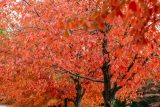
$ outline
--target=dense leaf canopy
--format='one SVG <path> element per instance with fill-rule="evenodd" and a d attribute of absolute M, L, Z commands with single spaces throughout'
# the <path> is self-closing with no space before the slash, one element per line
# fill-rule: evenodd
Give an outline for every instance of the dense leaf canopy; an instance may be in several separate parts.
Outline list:
<path fill-rule="evenodd" d="M 160 29 L 160 4 L 159 0 L 80 0 L 10 0 L 1 0 L 0 3 L 0 79 L 0 98 L 2 99 L 2 103 L 8 103 L 15 104 L 15 106 L 22 104 L 23 105 L 38 106 L 43 104 L 47 104 L 48 99 L 64 99 L 66 98 L 74 102 L 76 101 L 77 91 L 77 84 L 80 84 L 83 93 L 85 93 L 82 101 L 84 105 L 89 104 L 93 105 L 103 103 L 102 90 L 105 89 L 103 85 L 105 81 L 104 74 L 104 65 L 108 66 L 108 72 L 107 73 L 110 85 L 109 88 L 110 90 L 115 88 L 115 84 L 120 88 L 114 96 L 122 101 L 127 99 L 127 102 L 134 100 L 140 93 L 137 94 L 139 88 L 140 88 L 149 80 L 156 82 L 160 80 Z"/>

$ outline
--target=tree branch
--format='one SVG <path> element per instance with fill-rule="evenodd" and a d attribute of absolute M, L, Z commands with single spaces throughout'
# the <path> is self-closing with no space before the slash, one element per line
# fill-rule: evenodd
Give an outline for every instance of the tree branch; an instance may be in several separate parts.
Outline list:
<path fill-rule="evenodd" d="M 90 81 L 103 83 L 104 81 L 103 80 L 99 80 L 91 78 L 78 74 L 75 73 L 71 71 L 65 69 L 61 67 L 58 67 L 65 72 L 62 73 L 68 73 L 73 76 L 85 79 Z"/>
<path fill-rule="evenodd" d="M 135 62 L 135 61 L 137 58 L 138 54 L 135 54 L 135 55 L 131 63 L 128 67 L 127 72 L 129 72 L 133 66 Z M 121 78 L 123 79 L 127 76 L 125 75 Z M 131 75 L 134 76 L 136 74 Z M 131 78 L 127 79 L 128 80 Z"/>
<path fill-rule="evenodd" d="M 158 94 L 148 94 L 142 95 L 143 98 L 148 97 L 154 97 L 152 96 L 156 97 L 160 97 L 160 94 L 156 93 Z"/>
<path fill-rule="evenodd" d="M 132 62 L 131 63 L 128 67 L 127 72 L 129 72 L 131 68 L 132 68 L 134 64 L 138 54 L 137 53 L 134 57 Z"/>
<path fill-rule="evenodd" d="M 25 0 L 23 0 L 27 5 L 32 6 L 30 3 Z M 38 12 L 34 10 L 34 12 L 39 18 L 40 16 Z"/>

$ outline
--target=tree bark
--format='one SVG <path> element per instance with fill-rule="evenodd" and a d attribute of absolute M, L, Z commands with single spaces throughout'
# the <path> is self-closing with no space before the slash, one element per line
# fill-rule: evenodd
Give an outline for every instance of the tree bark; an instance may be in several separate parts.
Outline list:
<path fill-rule="evenodd" d="M 81 103 L 81 99 L 78 99 L 75 103 L 75 107 L 80 107 Z"/>
<path fill-rule="evenodd" d="M 104 101 L 104 107 L 111 107 L 113 98 L 111 96 L 112 93 L 111 92 L 110 80 L 109 71 L 109 65 L 105 62 L 102 68 L 103 73 L 104 85 L 104 89 L 102 93 Z"/>
<path fill-rule="evenodd" d="M 81 101 L 83 96 L 85 92 L 85 90 L 81 88 L 83 87 L 81 86 L 79 78 L 75 78 L 74 80 L 76 87 L 76 98 L 74 103 L 75 105 L 75 107 L 80 107 L 81 105 Z"/>
<path fill-rule="evenodd" d="M 82 95 L 81 93 L 83 92 L 81 92 L 82 90 L 82 89 L 80 85 L 77 85 L 76 88 L 76 94 L 75 107 L 80 107 L 81 103 Z"/>
<path fill-rule="evenodd" d="M 101 68 L 103 73 L 103 77 L 104 83 L 103 82 L 104 88 L 104 89 L 102 93 L 102 94 L 104 101 L 104 107 L 110 107 L 112 106 L 112 102 L 113 98 L 111 98 L 115 95 L 111 95 L 115 93 L 112 92 L 110 80 L 111 77 L 109 73 L 110 69 L 110 64 L 109 66 L 110 59 L 109 52 L 107 50 L 107 43 L 106 32 L 107 34 L 110 30 L 110 25 L 106 23 L 106 31 L 104 32 L 102 32 L 104 36 L 103 37 L 102 44 L 102 48 L 103 60 L 104 62 Z"/>
<path fill-rule="evenodd" d="M 68 107 L 67 106 L 68 99 L 66 97 L 64 100 L 64 107 Z"/>

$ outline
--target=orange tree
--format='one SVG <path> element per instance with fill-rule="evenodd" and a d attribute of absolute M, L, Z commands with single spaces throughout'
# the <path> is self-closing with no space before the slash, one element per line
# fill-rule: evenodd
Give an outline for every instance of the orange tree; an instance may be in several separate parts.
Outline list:
<path fill-rule="evenodd" d="M 23 65 L 24 62 L 29 70 L 33 67 L 39 69 L 37 71 L 33 69 L 30 71 L 36 74 L 40 72 L 45 73 L 45 75 L 53 75 L 51 71 L 62 74 L 65 81 L 58 83 L 60 84 L 64 84 L 68 82 L 68 77 L 74 81 L 72 87 L 69 93 L 74 93 L 69 95 L 74 102 L 76 107 L 80 107 L 81 100 L 86 90 L 90 90 L 86 85 L 96 82 L 104 86 L 99 86 L 98 90 L 103 88 L 102 94 L 105 107 L 111 107 L 114 101 L 115 97 L 120 99 L 129 101 L 134 100 L 137 96 L 137 89 L 141 87 L 145 82 L 147 80 L 159 81 L 159 66 L 160 62 L 159 57 L 159 45 L 160 39 L 159 25 L 160 11 L 159 7 L 160 4 L 158 0 L 148 1 L 150 0 L 141 0 L 137 1 L 129 0 L 87 0 L 83 1 L 73 0 L 38 0 L 40 1 L 32 0 L 23 0 L 15 2 L 15 1 L 10 0 L 8 1 L 2 1 L 0 5 L 1 7 L 1 27 L 9 38 L 11 45 L 11 49 L 15 49 L 14 53 L 18 52 L 22 54 L 22 57 L 17 56 L 19 61 L 17 62 L 13 62 L 13 67 L 22 67 L 19 64 Z M 24 42 L 25 43 L 16 45 L 12 44 L 12 42 L 17 41 Z M 8 69 L 9 74 L 14 73 L 16 70 Z M 11 59 L 14 61 L 12 57 L 6 59 L 11 63 Z M 70 99 L 67 94 L 64 97 Z M 45 67 L 40 65 L 45 63 Z M 70 87 L 63 88 L 62 91 Z M 30 61 L 30 64 L 25 62 Z M 58 85 L 55 82 L 54 85 Z M 8 65 L 11 67 L 11 64 Z"/>

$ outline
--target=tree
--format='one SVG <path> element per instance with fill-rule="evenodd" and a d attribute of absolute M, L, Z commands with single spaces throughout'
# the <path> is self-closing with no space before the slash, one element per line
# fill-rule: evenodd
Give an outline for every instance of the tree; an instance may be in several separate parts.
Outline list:
<path fill-rule="evenodd" d="M 42 70 L 43 73 L 46 66 L 49 71 L 57 71 L 65 75 L 64 78 L 66 77 L 73 78 L 73 80 L 77 86 L 77 95 L 82 94 L 81 91 L 85 89 L 88 90 L 85 85 L 82 87 L 86 80 L 92 83 L 93 82 L 103 83 L 103 90 L 102 94 L 104 101 L 104 106 L 109 107 L 113 104 L 115 97 L 123 100 L 127 99 L 127 102 L 136 98 L 137 96 L 137 89 L 144 85 L 146 80 L 151 79 L 155 81 L 159 81 L 159 66 L 160 62 L 159 57 L 159 32 L 156 28 L 159 24 L 159 0 L 149 1 L 139 0 L 141 1 L 123 0 L 119 1 L 113 0 L 99 0 L 95 1 L 91 0 L 81 1 L 76 0 L 56 1 L 52 0 L 38 1 L 28 1 L 24 0 L 19 2 L 13 2 L 11 0 L 2 2 L 1 6 L 11 6 L 7 8 L 4 8 L 2 24 L 3 29 L 9 27 L 12 29 L 8 33 L 12 39 L 9 41 L 24 41 L 25 50 L 22 59 L 29 60 L 30 55 L 32 59 L 37 64 L 33 66 L 39 68 L 38 72 Z M 80 97 L 78 101 L 74 99 L 76 107 L 80 106 Z M 45 63 L 45 67 L 41 66 L 37 62 Z M 21 52 L 23 48 L 14 50 Z M 25 66 L 30 69 L 30 64 Z M 27 53 L 27 50 L 31 50 L 31 53 Z M 10 73 L 15 71 L 9 70 Z M 15 47 L 20 47 L 20 44 Z M 5 18 L 8 21 L 4 21 Z M 19 65 L 22 62 L 18 62 Z"/>

